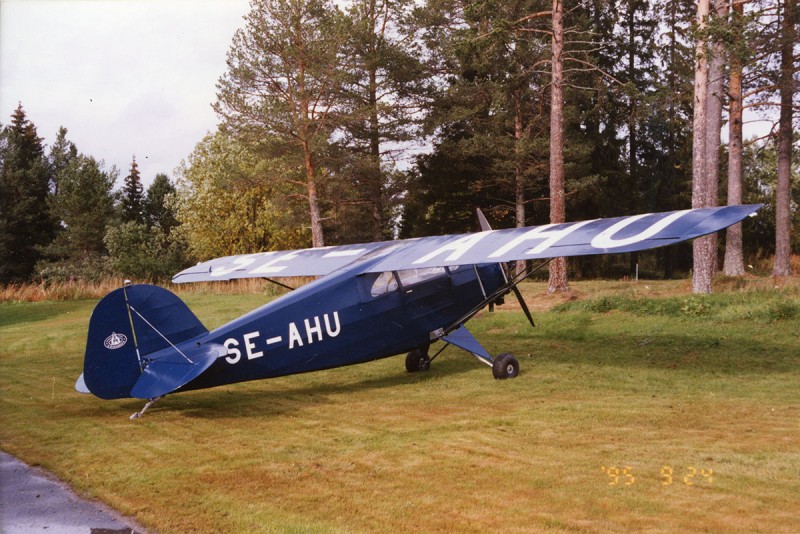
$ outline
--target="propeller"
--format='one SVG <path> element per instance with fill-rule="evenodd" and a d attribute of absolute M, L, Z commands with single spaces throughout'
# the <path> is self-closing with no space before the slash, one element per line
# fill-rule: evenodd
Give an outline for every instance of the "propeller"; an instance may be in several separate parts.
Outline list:
<path fill-rule="evenodd" d="M 522 309 L 531 325 L 535 327 L 534 321 L 527 305 L 516 283 L 511 285 L 511 289 L 514 293 Z M 476 210 L 479 223 L 482 231 L 487 231 L 491 230 L 491 227 L 481 210 L 479 208 Z"/>

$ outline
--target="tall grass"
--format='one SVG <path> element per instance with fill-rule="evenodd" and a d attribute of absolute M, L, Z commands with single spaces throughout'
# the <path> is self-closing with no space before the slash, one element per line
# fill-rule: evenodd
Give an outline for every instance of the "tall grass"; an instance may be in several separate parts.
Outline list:
<path fill-rule="evenodd" d="M 109 279 L 99 282 L 72 281 L 68 282 L 12 284 L 0 286 L 0 302 L 30 302 L 98 299 L 123 285 L 123 279 Z M 159 283 L 177 294 L 207 294 L 218 295 L 259 294 L 275 296 L 285 293 L 286 289 L 262 279 L 243 279 L 224 282 L 185 284 Z M 313 279 L 308 277 L 282 278 L 281 283 L 296 288 Z M 137 283 L 153 283 L 149 281 L 137 281 Z"/>

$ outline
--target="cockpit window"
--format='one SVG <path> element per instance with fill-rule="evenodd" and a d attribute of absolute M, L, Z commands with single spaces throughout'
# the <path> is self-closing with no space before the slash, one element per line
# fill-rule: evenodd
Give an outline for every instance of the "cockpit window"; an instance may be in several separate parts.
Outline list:
<path fill-rule="evenodd" d="M 383 272 L 375 280 L 371 288 L 371 296 L 376 297 L 384 295 L 398 289 L 398 284 L 393 272 Z"/>
<path fill-rule="evenodd" d="M 424 268 L 403 270 L 397 272 L 401 284 L 404 288 L 418 284 L 436 277 L 442 276 L 446 273 L 446 269 L 443 267 L 432 267 L 428 268 Z"/>
<path fill-rule="evenodd" d="M 395 291 L 399 289 L 398 278 L 403 288 L 407 288 L 434 278 L 445 275 L 448 270 L 444 267 L 434 267 L 430 268 L 408 269 L 395 272 L 383 272 L 376 278 L 372 285 L 370 292 L 372 297 L 378 297 Z"/>

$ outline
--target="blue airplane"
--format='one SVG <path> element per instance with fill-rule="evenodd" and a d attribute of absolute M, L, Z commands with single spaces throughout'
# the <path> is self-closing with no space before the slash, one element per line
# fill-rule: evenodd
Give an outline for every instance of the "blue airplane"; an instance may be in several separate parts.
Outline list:
<path fill-rule="evenodd" d="M 97 305 L 90 320 L 83 370 L 75 389 L 104 399 L 137 398 L 149 400 L 143 409 L 131 417 L 139 417 L 156 400 L 168 394 L 252 380 L 263 379 L 346 366 L 406 353 L 405 367 L 408 372 L 428 371 L 432 360 L 448 345 L 457 346 L 492 368 L 495 379 L 516 378 L 520 368 L 512 354 L 490 355 L 464 326 L 466 322 L 485 307 L 513 291 L 532 326 L 532 317 L 516 286 L 532 272 L 513 277 L 504 264 L 516 260 L 547 260 L 557 257 L 633 252 L 677 243 L 718 231 L 755 213 L 760 204 L 688 210 L 492 231 L 480 213 L 482 232 L 362 244 L 231 256 L 200 263 L 173 276 L 174 283 L 219 281 L 243 278 L 320 277 L 210 332 L 175 294 L 159 286 L 127 284 L 105 296 Z M 440 340 L 441 348 L 431 357 L 430 347 Z"/>

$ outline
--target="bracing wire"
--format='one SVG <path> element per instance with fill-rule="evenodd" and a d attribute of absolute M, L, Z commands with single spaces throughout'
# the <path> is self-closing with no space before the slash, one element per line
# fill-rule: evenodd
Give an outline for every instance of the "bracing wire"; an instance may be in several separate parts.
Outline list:
<path fill-rule="evenodd" d="M 191 364 L 194 365 L 194 362 L 187 356 L 176 346 L 166 337 L 153 325 L 140 313 L 134 307 L 129 305 L 130 309 L 138 316 L 149 326 L 163 339 L 182 356 Z"/>

